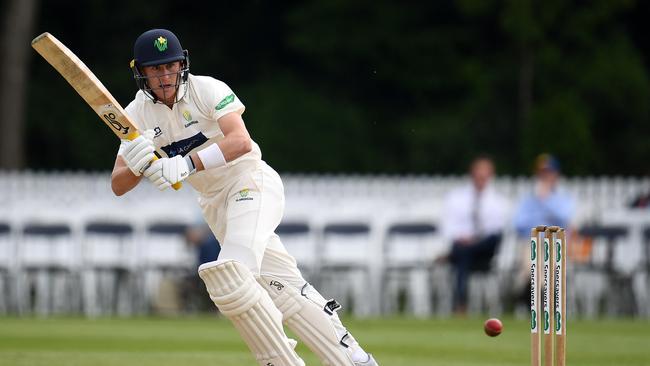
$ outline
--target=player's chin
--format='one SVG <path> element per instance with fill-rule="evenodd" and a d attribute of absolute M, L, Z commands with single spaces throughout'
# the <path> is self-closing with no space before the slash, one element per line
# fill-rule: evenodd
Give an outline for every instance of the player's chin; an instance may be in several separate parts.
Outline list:
<path fill-rule="evenodd" d="M 176 90 L 174 86 L 165 86 L 155 90 L 156 97 L 160 100 L 163 101 L 173 101 L 175 96 Z"/>

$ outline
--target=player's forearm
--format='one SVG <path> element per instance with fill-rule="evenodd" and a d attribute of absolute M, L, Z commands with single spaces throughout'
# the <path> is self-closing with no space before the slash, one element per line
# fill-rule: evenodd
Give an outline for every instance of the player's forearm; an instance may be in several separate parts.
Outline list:
<path fill-rule="evenodd" d="M 222 152 L 226 161 L 229 162 L 236 159 L 245 154 L 251 151 L 252 147 L 252 142 L 249 135 L 246 133 L 233 133 L 226 136 L 223 140 L 219 141 L 218 145 Z"/>
<path fill-rule="evenodd" d="M 133 173 L 123 161 L 122 158 L 118 157 L 115 164 L 111 177 L 111 187 L 113 191 L 116 196 L 120 196 L 124 194 L 132 189 L 139 183 L 143 176 L 137 176 L 133 174 Z"/>
<path fill-rule="evenodd" d="M 229 162 L 236 159 L 252 150 L 252 141 L 240 114 L 233 112 L 220 117 L 217 121 L 221 130 L 225 137 L 217 143 L 226 161 Z M 208 164 L 203 164 L 207 166 Z"/>
<path fill-rule="evenodd" d="M 248 134 L 231 134 L 222 140 L 207 147 L 197 152 L 190 155 L 193 164 L 197 171 L 221 166 L 251 151 L 252 147 L 252 142 Z"/>

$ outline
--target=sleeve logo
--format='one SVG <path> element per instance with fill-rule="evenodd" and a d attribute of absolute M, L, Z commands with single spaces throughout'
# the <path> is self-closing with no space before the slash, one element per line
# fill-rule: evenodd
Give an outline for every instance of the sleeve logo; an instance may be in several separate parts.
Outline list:
<path fill-rule="evenodd" d="M 234 94 L 230 94 L 224 98 L 217 104 L 215 108 L 217 111 L 222 109 L 227 105 L 233 102 L 235 98 L 235 96 Z"/>

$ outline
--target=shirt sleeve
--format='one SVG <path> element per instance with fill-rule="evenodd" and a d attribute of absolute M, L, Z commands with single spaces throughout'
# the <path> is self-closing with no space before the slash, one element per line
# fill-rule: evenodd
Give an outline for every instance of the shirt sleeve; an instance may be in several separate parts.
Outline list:
<path fill-rule="evenodd" d="M 201 85 L 200 98 L 205 107 L 209 109 L 210 117 L 216 121 L 223 116 L 229 113 L 236 112 L 242 115 L 246 107 L 227 84 L 219 80 L 208 77 L 198 77 L 197 80 Z"/>

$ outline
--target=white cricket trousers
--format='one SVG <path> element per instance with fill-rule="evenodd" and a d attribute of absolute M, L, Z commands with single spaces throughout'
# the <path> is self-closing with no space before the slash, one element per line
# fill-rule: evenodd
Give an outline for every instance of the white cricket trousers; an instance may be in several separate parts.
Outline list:
<path fill-rule="evenodd" d="M 272 275 L 282 278 L 297 288 L 301 288 L 305 283 L 295 260 L 285 249 L 275 231 L 282 218 L 284 207 L 284 188 L 280 177 L 276 171 L 262 161 L 257 167 L 242 173 L 216 195 L 211 197 L 200 196 L 199 201 L 204 217 L 221 246 L 218 261 L 232 259 L 245 264 L 256 275 Z"/>
<path fill-rule="evenodd" d="M 285 305 L 283 316 L 288 325 L 326 365 L 352 365 L 354 360 L 368 360 L 368 365 L 376 365 L 342 324 L 336 312 L 327 311 L 328 302 L 312 286 L 307 286 L 298 268 L 295 260 L 286 250 L 275 231 L 282 218 L 284 207 L 284 188 L 279 175 L 262 161 L 257 168 L 242 173 L 215 196 L 208 198 L 202 196 L 199 200 L 206 220 L 221 245 L 221 249 L 217 262 L 225 262 L 232 260 L 242 263 L 250 269 L 254 275 L 267 279 L 277 278 L 294 288 L 293 293 L 298 295 L 291 300 L 274 292 L 273 302 L 283 301 L 287 304 L 299 305 L 288 309 Z M 263 287 L 271 296 L 274 288 L 267 285 Z"/>

